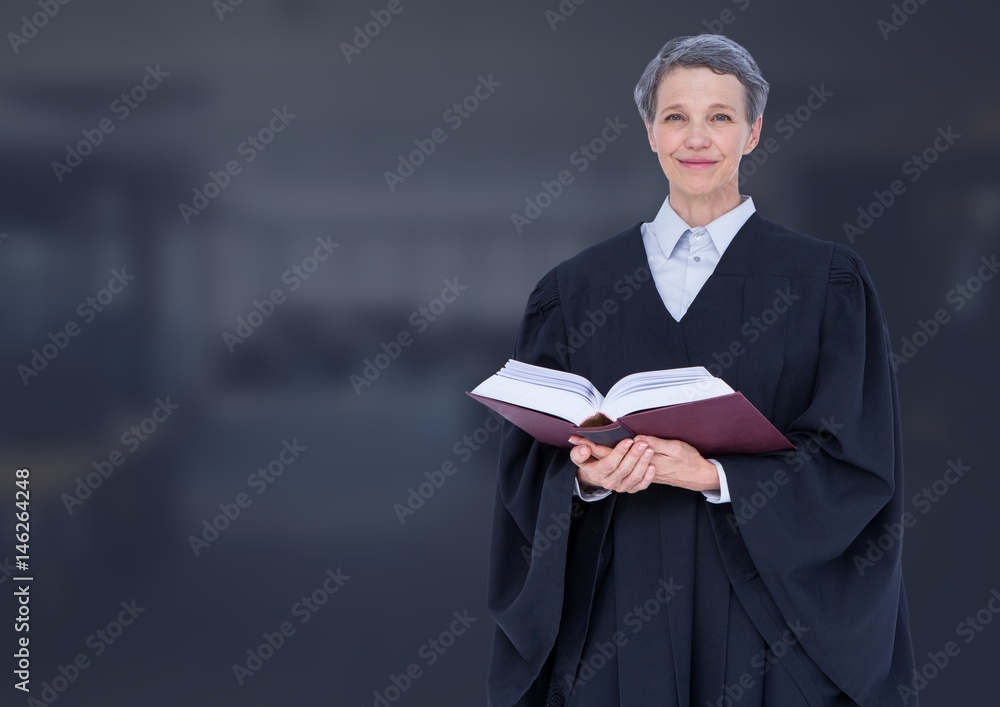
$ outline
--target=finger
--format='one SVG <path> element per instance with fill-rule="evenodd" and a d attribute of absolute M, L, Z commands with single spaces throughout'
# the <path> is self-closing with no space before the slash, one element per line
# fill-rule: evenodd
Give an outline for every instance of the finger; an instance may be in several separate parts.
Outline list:
<path fill-rule="evenodd" d="M 605 468 L 610 471 L 618 468 L 627 458 L 630 453 L 632 456 L 629 462 L 629 468 L 647 447 L 647 443 L 638 443 L 632 438 L 627 438 L 620 441 L 602 460 L 605 464 Z"/>
<path fill-rule="evenodd" d="M 649 464 L 646 471 L 642 477 L 628 492 L 631 493 L 635 493 L 647 489 L 652 484 L 655 479 L 656 473 L 656 466 Z"/>
<path fill-rule="evenodd" d="M 592 461 L 597 461 L 604 458 L 614 450 L 600 445 L 594 445 L 588 442 L 587 443 L 579 444 L 571 448 L 570 455 L 571 459 L 579 466 L 584 463 Z"/>
<path fill-rule="evenodd" d="M 589 463 L 587 470 L 595 479 L 597 484 L 607 488 L 615 488 L 611 484 L 617 485 L 624 472 L 631 469 L 631 464 L 619 473 L 620 464 L 634 444 L 633 439 L 629 438 L 622 441 L 602 459 Z"/>
<path fill-rule="evenodd" d="M 602 459 L 612 452 L 612 448 L 597 444 L 585 438 L 578 435 L 572 435 L 569 439 L 570 443 L 577 445 L 581 445 L 585 444 L 590 447 L 592 456 L 598 459 Z"/>
<path fill-rule="evenodd" d="M 610 470 L 606 483 L 600 484 L 609 489 L 608 483 L 613 484 L 613 488 L 620 491 L 625 490 L 629 475 L 634 471 L 635 467 L 646 454 L 649 449 L 645 443 L 635 441 L 624 456 L 614 468 Z M 616 454 L 611 454 L 600 463 L 607 464 Z M 647 459 L 651 458 L 653 453 L 650 453 Z M 645 470 L 645 464 L 641 467 Z"/>
<path fill-rule="evenodd" d="M 665 439 L 651 436 L 641 435 L 635 439 L 645 442 L 654 449 L 656 453 L 672 457 L 677 457 L 683 452 L 683 448 L 687 445 L 682 440 L 672 439 Z"/>
<path fill-rule="evenodd" d="M 591 450 L 588 445 L 577 445 L 572 448 L 570 452 L 571 460 L 578 466 L 589 461 L 592 455 Z"/>
<path fill-rule="evenodd" d="M 670 440 L 648 435 L 641 435 L 636 437 L 636 442 L 641 441 L 646 443 L 658 453 L 665 454 L 671 445 L 666 443 L 673 441 Z"/>
<path fill-rule="evenodd" d="M 596 445 L 592 443 L 589 443 L 592 449 L 592 454 L 595 458 L 599 459 L 603 459 L 609 455 L 609 454 L 613 453 L 614 449 L 609 447 L 600 445 Z"/>
<path fill-rule="evenodd" d="M 648 485 L 647 476 L 651 482 L 653 474 L 650 471 L 652 459 L 655 451 L 651 448 L 647 448 L 641 455 L 632 469 L 622 482 L 623 490 L 628 493 L 633 493 L 637 491 L 644 490 Z"/>

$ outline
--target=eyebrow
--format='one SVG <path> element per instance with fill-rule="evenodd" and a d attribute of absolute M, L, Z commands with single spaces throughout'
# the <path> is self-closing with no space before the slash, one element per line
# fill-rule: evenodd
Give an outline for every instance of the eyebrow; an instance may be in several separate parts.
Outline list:
<path fill-rule="evenodd" d="M 723 103 L 714 103 L 708 107 L 710 110 L 720 108 L 729 110 L 735 112 L 736 110 L 734 107 Z M 664 107 L 660 111 L 660 113 L 669 110 L 682 109 L 685 107 L 683 104 L 675 103 Z"/>

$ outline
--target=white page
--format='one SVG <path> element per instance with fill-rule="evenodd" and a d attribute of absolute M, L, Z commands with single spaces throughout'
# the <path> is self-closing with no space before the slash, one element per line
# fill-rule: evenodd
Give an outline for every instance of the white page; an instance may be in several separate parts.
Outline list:
<path fill-rule="evenodd" d="M 546 368 L 516 361 L 512 359 L 496 374 L 502 377 L 534 382 L 539 384 L 558 389 L 577 392 L 590 400 L 596 409 L 605 399 L 590 381 L 580 375 Z"/>
<path fill-rule="evenodd" d="M 602 410 L 612 421 L 632 412 L 716 397 L 734 392 L 730 386 L 720 379 L 713 377 L 684 384 L 640 389 L 617 395 L 615 399 L 607 399 L 604 404 Z"/>
<path fill-rule="evenodd" d="M 473 390 L 473 393 L 556 416 L 577 424 L 597 413 L 599 400 L 594 399 L 594 395 L 601 397 L 591 385 L 582 389 L 578 381 L 572 382 L 565 387 L 534 382 L 503 375 L 502 371 L 487 379 Z M 556 381 L 566 385 L 566 380 Z"/>
<path fill-rule="evenodd" d="M 529 364 L 510 359 L 502 369 L 475 388 L 473 393 L 556 416 L 578 425 L 598 412 L 602 412 L 613 421 L 631 412 L 720 396 L 734 392 L 724 381 L 713 376 L 702 366 L 638 372 L 625 377 L 613 385 L 606 398 L 585 378 L 580 375 Z"/>
<path fill-rule="evenodd" d="M 714 378 L 702 365 L 680 368 L 637 372 L 626 376 L 612 386 L 605 397 L 610 398 L 616 397 L 622 393 L 635 387 L 640 387 L 652 385 L 659 386 L 680 385 L 701 380 Z"/>
<path fill-rule="evenodd" d="M 722 380 L 713 376 L 702 365 L 682 368 L 639 372 L 625 377 L 616 383 L 608 393 L 602 409 L 605 414 L 614 419 L 635 411 L 694 401 L 732 393 L 732 388 Z"/>

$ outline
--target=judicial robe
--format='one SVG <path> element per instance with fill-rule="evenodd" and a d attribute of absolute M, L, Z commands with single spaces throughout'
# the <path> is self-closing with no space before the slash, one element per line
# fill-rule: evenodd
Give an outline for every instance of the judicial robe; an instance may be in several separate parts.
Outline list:
<path fill-rule="evenodd" d="M 903 502 L 902 449 L 896 380 L 884 316 L 866 267 L 852 248 L 795 232 L 754 213 L 743 225 L 679 323 L 667 311 L 651 277 L 639 223 L 557 265 L 543 276 L 529 297 L 512 356 L 517 360 L 581 374 L 605 392 L 625 374 L 700 364 L 738 390 L 797 446 L 796 451 L 754 455 L 715 455 L 725 471 L 733 504 L 709 504 L 701 493 L 659 484 L 587 504 L 573 495 L 576 468 L 565 449 L 541 443 L 507 422 L 502 432 L 491 536 L 488 607 L 496 624 L 487 689 L 491 707 L 554 705 L 614 707 L 676 706 L 917 705 L 916 697 L 901 698 L 898 686 L 911 684 L 914 665 L 900 559 Z"/>

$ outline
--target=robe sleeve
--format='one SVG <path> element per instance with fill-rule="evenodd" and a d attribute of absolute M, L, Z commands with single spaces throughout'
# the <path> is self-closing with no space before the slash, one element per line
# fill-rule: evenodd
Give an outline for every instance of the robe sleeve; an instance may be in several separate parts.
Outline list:
<path fill-rule="evenodd" d="M 821 325 L 817 368 L 810 402 L 782 432 L 799 448 L 793 453 L 752 456 L 716 455 L 727 474 L 733 506 L 715 512 L 727 514 L 726 531 L 742 538 L 753 564 L 786 621 L 800 621 L 807 631 L 800 641 L 809 655 L 853 699 L 873 694 L 886 680 L 899 633 L 897 623 L 903 599 L 899 540 L 869 567 L 857 562 L 868 550 L 868 542 L 900 523 L 903 508 L 901 438 L 896 382 L 886 324 L 869 275 L 857 253 L 838 243 L 833 248 Z"/>
<path fill-rule="evenodd" d="M 556 640 L 562 609 L 567 548 L 576 473 L 567 449 L 541 443 L 505 420 L 501 436 L 492 526 L 488 588 L 488 608 L 496 624 L 488 682 L 489 704 L 495 707 L 515 705 L 537 678 Z M 515 345 L 515 360 L 566 371 L 560 351 L 566 342 L 555 268 L 541 279 L 529 297 Z"/>

